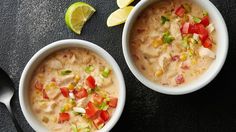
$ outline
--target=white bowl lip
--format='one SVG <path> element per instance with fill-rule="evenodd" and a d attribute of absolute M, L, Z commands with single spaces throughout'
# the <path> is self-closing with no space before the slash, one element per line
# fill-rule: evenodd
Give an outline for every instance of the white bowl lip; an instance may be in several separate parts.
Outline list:
<path fill-rule="evenodd" d="M 28 73 L 28 72 L 33 64 L 35 62 L 39 59 L 41 58 L 41 59 L 46 57 L 54 52 L 59 50 L 73 47 L 84 48 L 95 53 L 105 60 L 113 69 L 114 72 L 119 83 L 119 89 L 118 87 L 119 93 L 118 102 L 117 107 L 111 118 L 102 129 L 97 132 L 106 132 L 111 130 L 118 121 L 120 118 L 123 111 L 125 105 L 126 93 L 125 81 L 124 80 L 123 75 L 119 66 L 112 56 L 102 48 L 90 42 L 84 40 L 72 39 L 66 39 L 64 40 L 60 40 L 52 43 L 44 47 L 37 52 L 29 61 L 25 67 L 22 73 L 19 85 L 19 98 L 20 104 L 23 114 L 28 122 L 35 131 L 48 131 L 37 119 L 33 114 L 30 114 L 32 111 L 26 108 L 28 104 L 23 100 L 28 97 L 23 96 L 26 88 L 23 87 L 26 85 L 27 80 L 25 80 L 27 75 L 31 73 Z M 44 54 L 48 54 L 43 57 L 40 57 Z"/>
<path fill-rule="evenodd" d="M 199 5 L 202 6 L 204 5 L 208 7 L 213 10 L 208 14 L 213 14 L 217 17 L 218 15 L 217 20 L 220 24 L 222 31 L 224 35 L 224 37 L 222 37 L 224 43 L 220 43 L 225 45 L 221 55 L 221 60 L 217 61 L 220 63 L 217 63 L 217 67 L 215 68 L 213 73 L 209 73 L 207 80 L 203 81 L 200 83 L 195 83 L 192 86 L 192 82 L 186 85 L 180 86 L 180 88 L 164 86 L 161 85 L 153 82 L 148 79 L 138 70 L 133 62 L 131 55 L 130 57 L 129 44 L 129 35 L 130 31 L 132 28 L 133 24 L 137 17 L 143 10 L 144 9 L 150 5 L 155 2 L 162 1 L 160 0 L 142 0 L 136 5 L 129 15 L 125 24 L 122 36 L 122 45 L 124 57 L 129 68 L 136 78 L 143 84 L 147 87 L 157 92 L 159 92 L 163 94 L 172 95 L 182 95 L 191 93 L 196 91 L 204 87 L 208 84 L 218 75 L 222 68 L 224 64 L 227 57 L 229 44 L 229 37 L 227 27 L 225 22 L 221 14 L 217 8 L 208 0 L 189 0 L 195 2 Z"/>

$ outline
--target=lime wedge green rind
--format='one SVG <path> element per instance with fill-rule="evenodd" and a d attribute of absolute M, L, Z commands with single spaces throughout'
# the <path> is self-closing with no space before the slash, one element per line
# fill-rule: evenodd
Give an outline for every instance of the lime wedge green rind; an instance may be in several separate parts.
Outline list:
<path fill-rule="evenodd" d="M 81 34 L 81 31 L 83 27 L 87 20 L 89 20 L 89 19 L 96 11 L 93 7 L 86 3 L 82 2 L 77 2 L 73 4 L 67 9 L 65 16 L 65 21 L 67 26 L 73 31 L 78 34 Z"/>

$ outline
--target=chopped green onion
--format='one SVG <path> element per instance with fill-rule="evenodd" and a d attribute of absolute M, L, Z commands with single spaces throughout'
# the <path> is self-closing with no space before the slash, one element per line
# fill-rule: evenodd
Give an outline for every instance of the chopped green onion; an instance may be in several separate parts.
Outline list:
<path fill-rule="evenodd" d="M 169 21 L 171 20 L 164 16 L 161 16 L 161 24 L 163 25 L 168 21 Z"/>
<path fill-rule="evenodd" d="M 208 16 L 208 12 L 204 10 L 203 12 L 203 16 Z"/>
<path fill-rule="evenodd" d="M 99 92 L 100 91 L 100 87 L 97 86 L 93 89 L 88 89 L 87 92 L 89 94 L 91 94 L 95 92 Z"/>
<path fill-rule="evenodd" d="M 107 102 L 109 102 L 111 99 L 108 97 L 106 97 L 105 100 Z"/>
<path fill-rule="evenodd" d="M 83 132 L 90 132 L 91 130 L 89 126 L 90 125 L 81 124 L 83 125 L 79 125 L 77 128 Z M 88 120 L 88 122 L 91 126 L 92 125 L 92 121 L 90 120 Z"/>
<path fill-rule="evenodd" d="M 60 111 L 63 113 L 64 111 L 65 113 L 65 108 L 63 106 Z"/>
<path fill-rule="evenodd" d="M 188 3 L 184 3 L 186 4 L 183 4 L 183 6 L 187 12 L 191 12 L 191 7 Z"/>
<path fill-rule="evenodd" d="M 85 72 L 90 73 L 94 70 L 94 68 L 91 64 L 89 67 L 88 65 L 85 69 Z"/>
<path fill-rule="evenodd" d="M 196 23 L 200 23 L 201 21 L 201 19 L 197 17 L 193 17 L 194 22 Z"/>
<path fill-rule="evenodd" d="M 90 132 L 92 130 L 88 127 L 86 128 L 84 128 L 84 132 Z"/>
<path fill-rule="evenodd" d="M 91 131 L 90 127 L 85 127 L 87 128 L 81 128 L 80 130 L 83 132 L 91 132 Z"/>
<path fill-rule="evenodd" d="M 73 72 L 70 70 L 63 70 L 62 72 L 61 70 L 61 75 L 65 76 L 63 75 L 68 75 Z"/>
<path fill-rule="evenodd" d="M 106 78 L 109 76 L 110 70 L 109 68 L 105 68 L 102 73 L 102 76 Z"/>
<path fill-rule="evenodd" d="M 78 132 L 77 126 L 74 124 L 73 125 L 72 123 L 71 128 L 73 132 Z"/>
<path fill-rule="evenodd" d="M 98 129 L 102 129 L 104 125 L 104 123 L 103 123 L 99 125 L 98 128 Z"/>
<path fill-rule="evenodd" d="M 109 106 L 108 106 L 106 102 L 103 102 L 99 107 L 100 110 L 107 110 Z"/>
<path fill-rule="evenodd" d="M 175 38 L 172 36 L 171 36 L 169 32 L 165 32 L 163 35 L 163 42 L 166 43 L 170 44 L 173 40 L 174 41 Z"/>
<path fill-rule="evenodd" d="M 70 104 L 75 105 L 76 105 L 76 103 L 75 99 L 70 99 L 69 102 Z"/>

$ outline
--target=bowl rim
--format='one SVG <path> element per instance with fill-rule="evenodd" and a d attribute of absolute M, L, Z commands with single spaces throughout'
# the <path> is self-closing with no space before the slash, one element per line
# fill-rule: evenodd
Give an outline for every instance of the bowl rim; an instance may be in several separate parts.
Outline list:
<path fill-rule="evenodd" d="M 102 129 L 98 130 L 100 132 L 105 132 L 109 131 L 113 128 L 120 118 L 123 111 L 125 105 L 126 95 L 126 91 L 125 82 L 123 76 L 123 75 L 119 66 L 113 57 L 106 51 L 102 48 L 97 45 L 94 44 L 94 43 L 83 40 L 75 39 L 66 39 L 64 40 L 60 40 L 52 43 L 44 47 L 34 54 L 32 58 L 29 60 L 24 69 L 21 76 L 19 86 L 19 96 L 20 106 L 22 110 L 23 114 L 27 121 L 34 130 L 39 131 L 48 131 L 48 130 L 43 124 L 39 122 L 35 115 L 33 115 L 28 103 L 25 101 L 28 97 L 23 95 L 27 94 L 25 92 L 28 88 L 24 87 L 30 82 L 26 80 L 28 75 L 29 76 L 33 76 L 31 74 L 33 73 L 38 64 L 33 65 L 38 61 L 38 63 L 43 61 L 42 60 L 42 59 L 55 52 L 61 49 L 71 48 L 74 47 L 83 48 L 88 50 L 96 54 L 102 58 L 104 60 L 112 67 L 116 77 L 118 81 L 119 86 L 118 87 L 119 95 L 118 100 L 119 98 L 118 104 L 111 118 L 110 119 Z"/>
<path fill-rule="evenodd" d="M 147 87 L 157 92 L 159 92 L 163 94 L 172 95 L 182 95 L 194 92 L 202 88 L 211 82 L 218 74 L 222 68 L 225 62 L 228 53 L 229 37 L 227 27 L 225 22 L 221 14 L 217 8 L 208 0 L 188 0 L 194 2 L 198 4 L 201 8 L 206 7 L 207 7 L 206 11 L 211 11 L 208 13 L 214 14 L 214 16 L 216 16 L 217 20 L 222 31 L 220 31 L 224 36 L 222 41 L 223 41 L 224 46 L 222 54 L 220 54 L 220 60 L 217 61 L 215 68 L 212 73 L 207 73 L 210 75 L 205 75 L 207 79 L 201 82 L 188 83 L 180 88 L 172 87 L 168 86 L 164 86 L 160 84 L 151 81 L 144 76 L 136 67 L 134 63 L 130 54 L 129 45 L 129 36 L 134 22 L 140 13 L 150 5 L 161 0 L 142 0 L 137 4 L 131 12 L 126 21 L 122 35 L 122 44 L 123 54 L 126 62 L 130 70 L 136 78 L 137 79 L 143 84 Z M 200 80 L 202 79 L 197 79 Z"/>

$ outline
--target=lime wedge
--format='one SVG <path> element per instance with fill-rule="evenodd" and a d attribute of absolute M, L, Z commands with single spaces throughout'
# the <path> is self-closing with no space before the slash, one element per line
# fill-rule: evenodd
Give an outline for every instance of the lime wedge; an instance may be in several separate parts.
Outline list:
<path fill-rule="evenodd" d="M 107 26 L 110 27 L 114 26 L 119 25 L 125 22 L 129 14 L 133 8 L 133 6 L 130 6 L 126 7 L 119 9 L 115 11 L 108 17 L 107 22 Z"/>
<path fill-rule="evenodd" d="M 119 8 L 123 8 L 127 6 L 133 2 L 135 0 L 117 0 L 117 4 Z"/>
<path fill-rule="evenodd" d="M 73 31 L 78 34 L 80 34 L 83 27 L 86 22 L 93 14 L 96 10 L 91 6 L 90 5 L 83 2 L 77 2 L 73 4 L 67 9 L 65 16 L 65 21 L 67 26 Z"/>

